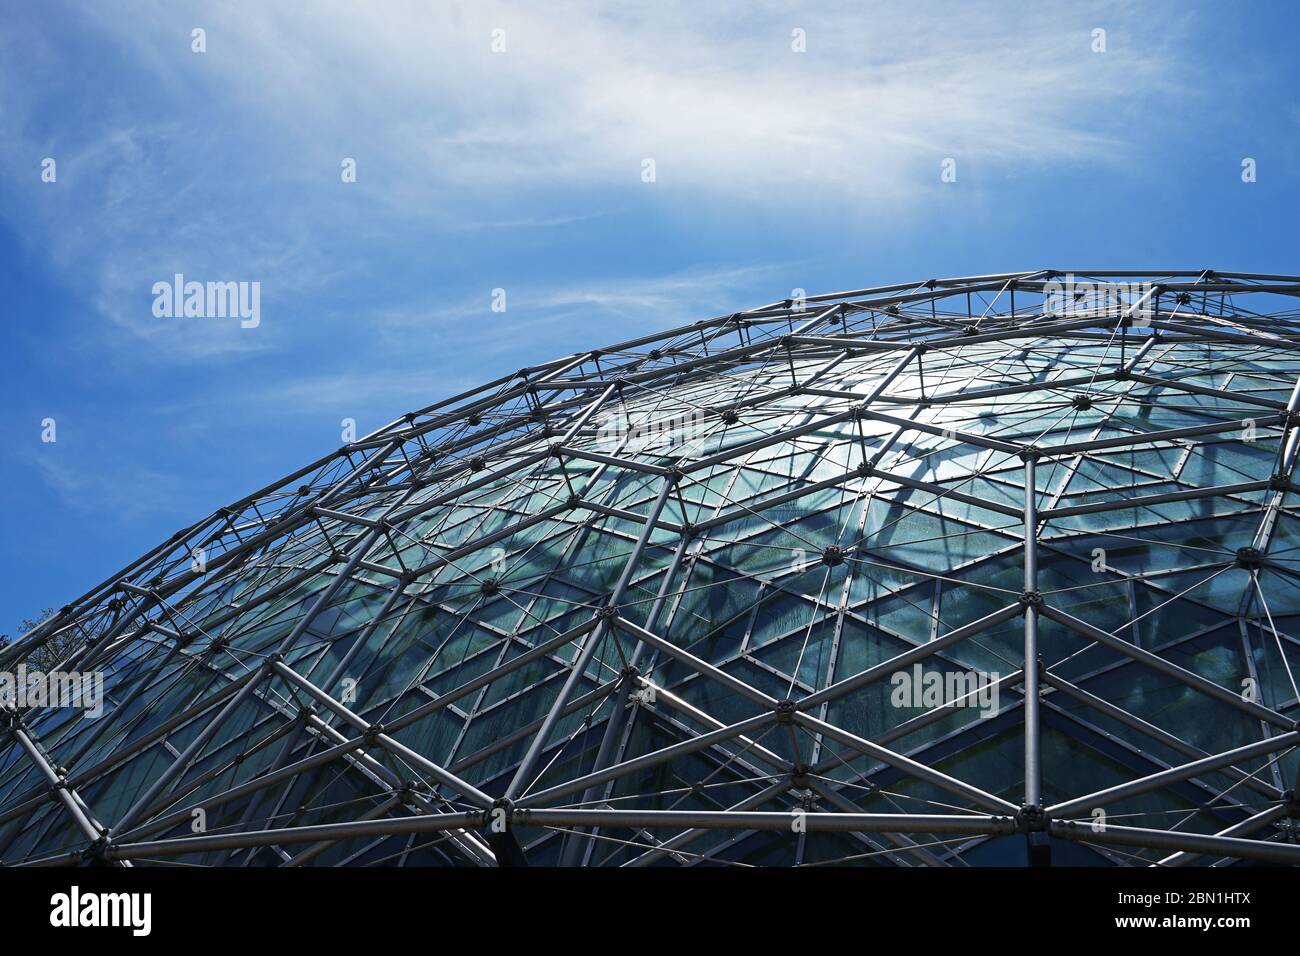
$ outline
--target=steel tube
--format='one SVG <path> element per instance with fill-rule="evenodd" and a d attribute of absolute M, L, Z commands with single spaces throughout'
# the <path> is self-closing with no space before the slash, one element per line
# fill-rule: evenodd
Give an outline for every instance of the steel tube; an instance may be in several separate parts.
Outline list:
<path fill-rule="evenodd" d="M 1293 731 L 1162 771 L 1048 807 L 1048 813 L 1055 817 L 1069 818 L 1079 813 L 1158 789 L 1169 784 L 1178 782 L 1243 761 L 1300 745 L 1300 731 Z"/>
<path fill-rule="evenodd" d="M 1040 706 L 1040 659 L 1038 643 L 1038 570 L 1036 454 L 1030 453 L 1024 457 L 1024 553 L 1024 593 L 1034 599 L 1024 602 L 1024 652 L 1023 679 L 1025 804 L 1036 807 L 1041 804 L 1041 729 Z"/>
<path fill-rule="evenodd" d="M 1078 842 L 1163 849 L 1209 854 L 1270 863 L 1289 865 L 1300 865 L 1300 846 L 1225 836 L 1196 834 L 1179 831 L 1166 831 L 1107 824 L 1103 829 L 1095 830 L 1088 824 L 1052 821 L 1048 825 L 1049 835 Z"/>

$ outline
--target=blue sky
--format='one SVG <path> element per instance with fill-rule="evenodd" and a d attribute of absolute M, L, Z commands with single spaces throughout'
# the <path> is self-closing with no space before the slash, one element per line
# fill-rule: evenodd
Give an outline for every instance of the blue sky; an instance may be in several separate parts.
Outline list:
<path fill-rule="evenodd" d="M 113 2 L 70 4 L 8 4 L 0 34 L 0 302 L 4 305 L 0 471 L 0 631 L 14 632 L 20 619 L 73 599 L 190 522 L 339 446 L 344 417 L 364 433 L 412 409 L 527 364 L 788 296 L 940 276 L 1036 269 L 1187 268 L 1300 274 L 1295 238 L 1300 207 L 1300 73 L 1293 51 L 1300 13 L 1289 3 L 715 3 L 575 3 Z M 180 273 L 193 280 L 260 282 L 261 324 L 154 316 L 152 285 Z M 1241 182 L 1243 158 L 1256 160 L 1257 182 Z M 41 441 L 43 419 L 56 420 L 57 442 Z M 494 288 L 506 289 L 506 312 L 491 311 Z M 956 182 L 939 181 L 946 158 L 956 160 Z M 343 182 L 341 163 L 356 160 L 356 182 Z M 193 52 L 193 29 L 205 30 L 206 53 Z M 55 159 L 55 182 L 42 181 L 44 159 Z M 655 181 L 642 181 L 644 159 L 655 160 Z"/>

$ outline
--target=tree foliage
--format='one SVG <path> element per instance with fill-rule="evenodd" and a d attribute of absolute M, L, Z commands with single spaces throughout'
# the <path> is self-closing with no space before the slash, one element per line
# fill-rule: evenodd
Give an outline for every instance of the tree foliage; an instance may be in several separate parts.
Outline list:
<path fill-rule="evenodd" d="M 27 665 L 29 669 L 50 670 L 56 667 L 66 656 L 75 640 L 76 631 L 70 629 L 48 641 L 45 645 L 33 650 L 19 660 Z M 8 634 L 0 633 L 0 649 L 4 648 L 30 631 L 54 613 L 54 608 L 44 608 L 36 617 L 23 619 L 17 631 L 17 637 L 11 638 Z"/>

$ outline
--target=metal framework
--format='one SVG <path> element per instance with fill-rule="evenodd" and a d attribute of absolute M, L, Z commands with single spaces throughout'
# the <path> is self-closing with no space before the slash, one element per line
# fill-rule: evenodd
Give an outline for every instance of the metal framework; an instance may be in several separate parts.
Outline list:
<path fill-rule="evenodd" d="M 409 414 L 182 530 L 0 653 L 0 670 L 11 670 L 45 645 L 67 648 L 60 669 L 104 673 L 107 699 L 98 720 L 62 708 L 0 710 L 0 860 L 9 865 L 792 865 L 958 866 L 1010 862 L 1139 865 L 1297 863 L 1300 571 L 1294 477 L 1300 430 L 1300 277 L 1199 272 L 1134 273 L 1040 271 L 909 283 L 778 302 L 525 369 Z M 984 688 L 920 701 L 894 695 L 911 678 L 974 675 Z"/>

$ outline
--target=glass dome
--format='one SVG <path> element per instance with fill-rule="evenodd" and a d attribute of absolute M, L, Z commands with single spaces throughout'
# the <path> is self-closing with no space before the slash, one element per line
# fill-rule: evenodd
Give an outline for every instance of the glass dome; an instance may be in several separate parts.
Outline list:
<path fill-rule="evenodd" d="M 1300 600 L 1295 471 L 1300 403 L 1300 278 L 1220 273 L 1038 273 L 927 281 L 790 299 L 535 366 L 411 413 L 184 529 L 0 653 L 0 671 L 42 670 L 102 679 L 101 712 L 12 697 L 0 715 L 0 859 L 9 864 L 182 862 L 211 865 L 1119 865 L 1300 861 L 1295 841 Z"/>

